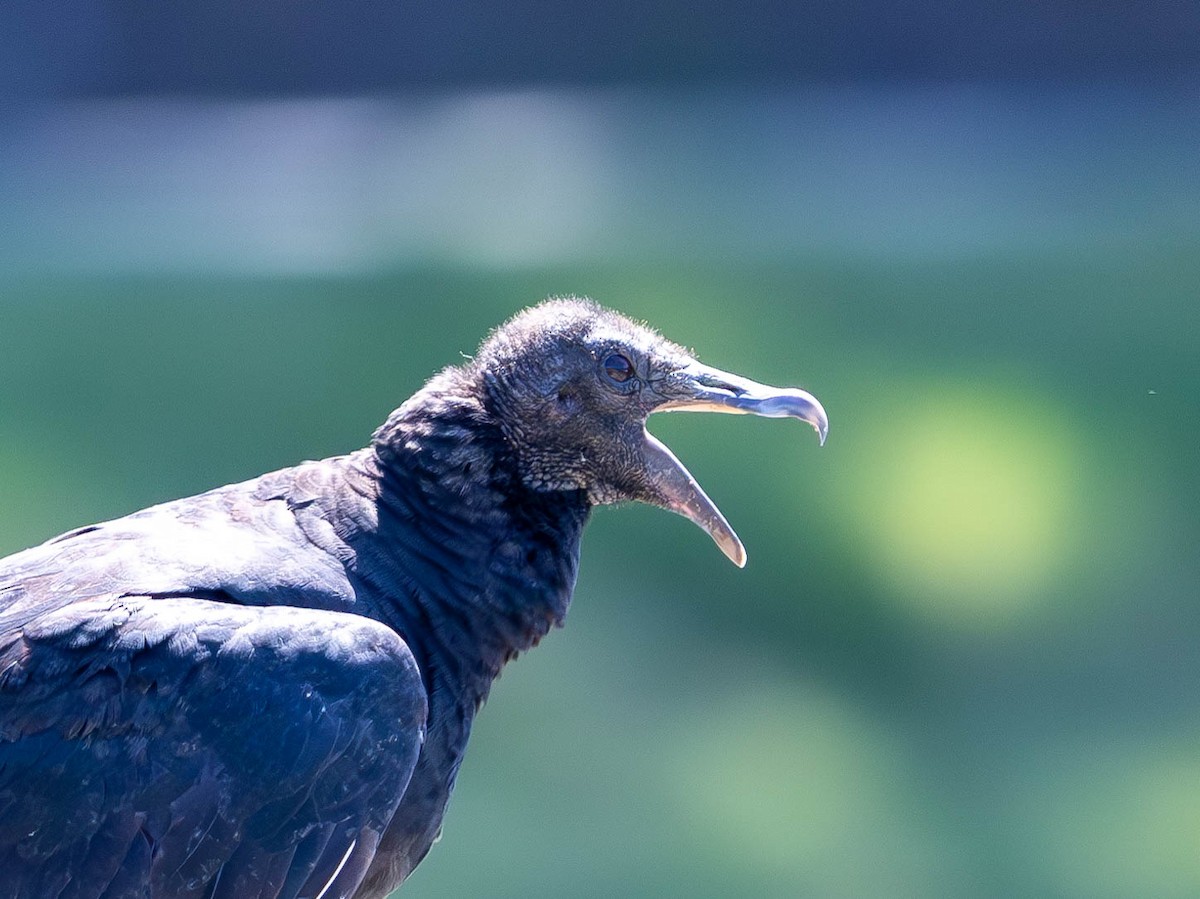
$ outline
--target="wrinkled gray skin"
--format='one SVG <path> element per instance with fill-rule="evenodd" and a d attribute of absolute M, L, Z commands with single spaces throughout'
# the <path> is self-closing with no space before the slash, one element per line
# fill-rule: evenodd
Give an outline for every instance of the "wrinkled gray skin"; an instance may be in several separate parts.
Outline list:
<path fill-rule="evenodd" d="M 0 562 L 0 899 L 380 897 L 399 884 L 424 856 L 438 832 L 475 714 L 503 664 L 563 621 L 574 585 L 581 532 L 592 505 L 629 500 L 650 502 L 691 517 L 740 565 L 745 555 L 732 530 L 678 461 L 643 429 L 645 416 L 661 408 L 743 412 L 804 418 L 824 437 L 827 421 L 818 403 L 800 390 L 777 391 L 704 367 L 653 332 L 583 300 L 560 300 L 529 309 L 491 335 L 472 362 L 436 375 L 377 431 L 369 447 L 346 456 L 309 463 L 74 531 Z"/>

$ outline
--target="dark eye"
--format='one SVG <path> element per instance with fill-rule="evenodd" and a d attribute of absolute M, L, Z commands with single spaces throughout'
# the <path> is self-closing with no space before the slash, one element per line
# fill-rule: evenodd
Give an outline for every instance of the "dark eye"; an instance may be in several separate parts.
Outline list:
<path fill-rule="evenodd" d="M 613 353 L 606 357 L 603 362 L 604 372 L 613 380 L 619 382 L 626 382 L 634 373 L 633 365 L 627 357 L 618 353 Z"/>

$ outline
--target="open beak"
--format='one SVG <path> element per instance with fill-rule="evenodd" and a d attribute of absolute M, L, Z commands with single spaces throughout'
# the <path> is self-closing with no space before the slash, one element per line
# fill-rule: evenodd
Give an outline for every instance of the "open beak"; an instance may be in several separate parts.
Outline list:
<path fill-rule="evenodd" d="M 776 388 L 693 362 L 670 377 L 659 389 L 667 399 L 654 411 L 694 411 L 795 418 L 809 423 L 816 431 L 822 446 L 828 433 L 828 418 L 819 401 L 808 392 L 795 388 Z M 747 558 L 744 546 L 725 518 L 684 466 L 667 447 L 647 432 L 642 452 L 648 479 L 655 493 L 656 503 L 687 518 L 707 532 L 731 561 L 739 567 L 744 567 Z"/>

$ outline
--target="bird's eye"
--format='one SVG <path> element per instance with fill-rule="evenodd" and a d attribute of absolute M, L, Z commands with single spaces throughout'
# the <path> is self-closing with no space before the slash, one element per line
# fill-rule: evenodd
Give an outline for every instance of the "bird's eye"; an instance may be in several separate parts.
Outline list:
<path fill-rule="evenodd" d="M 603 362 L 603 368 L 607 376 L 618 382 L 626 382 L 634 373 L 633 365 L 627 357 L 619 353 L 614 353 L 607 356 Z"/>

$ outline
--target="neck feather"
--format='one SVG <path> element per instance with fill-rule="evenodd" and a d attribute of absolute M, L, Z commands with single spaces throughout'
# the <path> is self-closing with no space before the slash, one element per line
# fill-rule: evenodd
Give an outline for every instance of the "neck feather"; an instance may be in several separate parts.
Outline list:
<path fill-rule="evenodd" d="M 504 662 L 538 642 L 552 626 L 563 623 L 576 577 L 580 535 L 589 509 L 582 491 L 537 493 L 523 486 L 510 446 L 467 371 L 450 368 L 393 414 L 374 436 L 371 470 L 378 482 L 378 528 L 358 551 L 357 575 L 382 601 L 381 612 L 407 639 L 428 679 L 447 681 L 427 687 L 452 690 L 473 705 L 481 703 Z"/>

